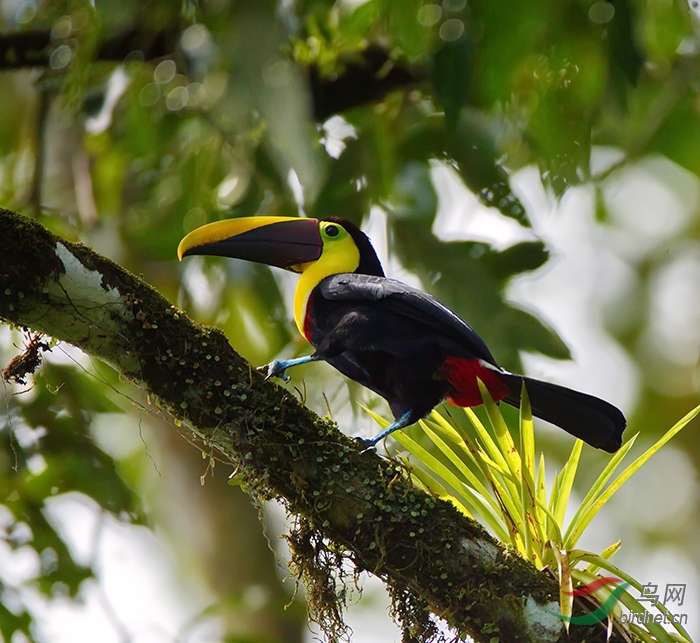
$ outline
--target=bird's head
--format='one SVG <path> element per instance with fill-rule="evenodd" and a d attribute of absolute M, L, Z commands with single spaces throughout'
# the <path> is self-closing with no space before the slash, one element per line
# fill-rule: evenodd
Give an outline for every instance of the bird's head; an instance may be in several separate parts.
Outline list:
<path fill-rule="evenodd" d="M 184 237 L 178 247 L 178 259 L 192 255 L 214 255 L 248 260 L 303 273 L 311 266 L 322 267 L 325 274 L 333 274 L 349 272 L 379 276 L 384 276 L 382 267 L 369 239 L 358 227 L 348 220 L 338 217 L 331 217 L 324 219 L 261 216 L 229 219 L 211 223 L 196 229 Z"/>

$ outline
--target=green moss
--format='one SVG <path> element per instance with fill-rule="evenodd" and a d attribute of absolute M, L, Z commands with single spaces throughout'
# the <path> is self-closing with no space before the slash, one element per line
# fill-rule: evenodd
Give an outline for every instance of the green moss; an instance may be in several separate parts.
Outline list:
<path fill-rule="evenodd" d="M 62 262 L 55 256 L 55 242 L 48 231 L 31 218 L 0 208 L 0 218 L 4 219 L 0 236 L 0 294 L 0 317 L 15 321 L 19 318 L 26 302 L 25 293 L 30 292 L 43 293 L 46 282 L 62 273 L 64 269 Z"/>

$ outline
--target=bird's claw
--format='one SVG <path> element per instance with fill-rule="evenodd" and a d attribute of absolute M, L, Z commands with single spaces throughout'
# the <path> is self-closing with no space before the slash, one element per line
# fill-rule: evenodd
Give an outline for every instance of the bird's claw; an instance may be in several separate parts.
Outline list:
<path fill-rule="evenodd" d="M 290 376 L 286 374 L 286 368 L 280 360 L 273 360 L 273 361 L 265 365 L 258 367 L 256 370 L 264 374 L 266 381 L 273 377 L 278 377 L 287 382 L 291 380 Z"/>
<path fill-rule="evenodd" d="M 357 436 L 353 439 L 357 440 L 364 449 L 362 449 L 361 453 L 364 453 L 372 451 L 376 451 L 376 441 Z"/>

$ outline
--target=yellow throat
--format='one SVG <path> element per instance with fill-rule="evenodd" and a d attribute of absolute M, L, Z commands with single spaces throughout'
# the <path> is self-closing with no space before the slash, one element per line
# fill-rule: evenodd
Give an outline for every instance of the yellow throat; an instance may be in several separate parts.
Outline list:
<path fill-rule="evenodd" d="M 304 329 L 308 300 L 313 290 L 324 278 L 336 274 L 354 272 L 360 264 L 360 255 L 357 247 L 349 233 L 338 223 L 323 221 L 319 223 L 320 231 L 323 242 L 323 248 L 321 256 L 318 260 L 298 266 L 301 275 L 296 288 L 294 299 L 294 316 L 297 327 L 302 336 L 306 337 Z"/>

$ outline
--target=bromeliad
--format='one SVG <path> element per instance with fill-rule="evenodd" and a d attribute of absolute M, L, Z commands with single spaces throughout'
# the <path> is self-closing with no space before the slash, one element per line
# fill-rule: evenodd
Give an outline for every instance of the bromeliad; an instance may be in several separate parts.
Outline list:
<path fill-rule="evenodd" d="M 602 399 L 557 385 L 514 374 L 500 367 L 479 335 L 455 313 L 428 294 L 386 276 L 368 237 L 353 222 L 337 217 L 318 219 L 258 216 L 219 221 L 197 228 L 182 240 L 177 251 L 180 259 L 190 255 L 215 255 L 255 261 L 301 273 L 294 297 L 294 317 L 299 330 L 315 349 L 311 355 L 289 360 L 276 360 L 262 368 L 268 376 L 289 379 L 285 370 L 300 364 L 324 360 L 346 376 L 386 398 L 396 421 L 365 444 L 372 447 L 389 434 L 419 421 L 444 399 L 464 408 L 483 404 L 478 383 L 480 379 L 493 399 L 518 407 L 523 381 L 527 389 L 534 415 L 554 424 L 595 447 L 614 453 L 619 447 L 627 422 L 619 409 Z"/>

